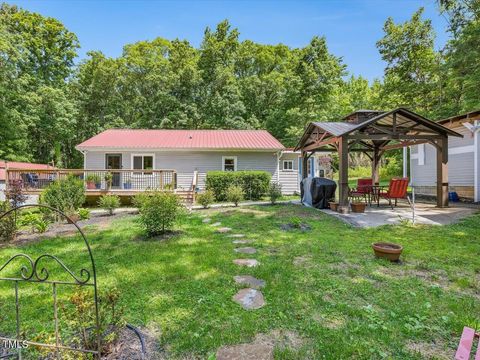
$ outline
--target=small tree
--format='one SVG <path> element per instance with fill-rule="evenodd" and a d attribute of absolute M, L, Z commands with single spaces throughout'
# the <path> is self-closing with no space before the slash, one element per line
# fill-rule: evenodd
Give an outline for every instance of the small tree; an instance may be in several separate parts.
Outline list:
<path fill-rule="evenodd" d="M 12 207 L 17 207 L 23 204 L 28 198 L 28 196 L 23 192 L 22 181 L 20 180 L 13 180 L 8 183 L 8 190 L 6 190 L 5 194 L 5 198 L 9 201 Z"/>
<path fill-rule="evenodd" d="M 197 202 L 201 205 L 206 209 L 214 202 L 214 194 L 212 190 L 207 190 L 197 195 Z"/>
<path fill-rule="evenodd" d="M 171 192 L 155 191 L 143 196 L 142 196 L 140 201 L 136 202 L 139 206 L 140 220 L 149 236 L 154 236 L 160 234 L 162 234 L 171 229 L 180 216 L 182 210 L 182 206 L 179 197 L 175 194 Z"/>
<path fill-rule="evenodd" d="M 85 203 L 84 186 L 83 181 L 74 176 L 68 176 L 66 179 L 58 180 L 51 184 L 42 192 L 40 202 L 46 204 L 67 214 L 72 214 Z"/>
<path fill-rule="evenodd" d="M 233 202 L 235 206 L 238 206 L 238 203 L 242 201 L 244 198 L 244 192 L 241 186 L 237 185 L 233 185 L 228 187 L 227 192 L 227 201 L 232 202 Z"/>
<path fill-rule="evenodd" d="M 99 206 L 104 209 L 107 210 L 110 216 L 114 214 L 114 210 L 118 208 L 120 205 L 120 197 L 117 195 L 102 195 L 99 200 L 98 203 Z"/>
<path fill-rule="evenodd" d="M 276 203 L 278 199 L 282 196 L 282 189 L 280 184 L 278 183 L 271 183 L 269 187 L 268 194 L 272 205 Z"/>

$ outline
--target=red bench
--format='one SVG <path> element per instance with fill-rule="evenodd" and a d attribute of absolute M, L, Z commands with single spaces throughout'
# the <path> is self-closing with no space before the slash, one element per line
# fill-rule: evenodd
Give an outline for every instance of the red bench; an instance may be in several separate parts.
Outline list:
<path fill-rule="evenodd" d="M 455 360 L 469 360 L 474 340 L 480 336 L 480 334 L 475 332 L 475 330 L 467 327 L 464 327 L 463 331 L 458 348 L 455 355 Z M 479 341 L 474 359 L 475 360 L 480 360 L 480 341 Z"/>

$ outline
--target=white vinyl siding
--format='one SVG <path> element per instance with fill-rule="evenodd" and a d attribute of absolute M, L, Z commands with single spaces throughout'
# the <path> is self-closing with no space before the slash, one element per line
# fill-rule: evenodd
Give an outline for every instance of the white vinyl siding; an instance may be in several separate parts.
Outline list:
<path fill-rule="evenodd" d="M 291 153 L 284 153 L 280 158 L 280 163 L 279 182 L 282 187 L 282 193 L 287 194 L 292 194 L 300 192 L 299 184 L 298 163 L 299 154 Z M 284 170 L 284 161 L 292 161 L 293 170 Z"/>

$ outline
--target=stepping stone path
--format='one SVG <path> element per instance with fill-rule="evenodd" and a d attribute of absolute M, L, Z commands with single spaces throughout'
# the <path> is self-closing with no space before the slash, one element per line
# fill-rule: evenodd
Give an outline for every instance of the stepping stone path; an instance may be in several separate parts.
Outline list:
<path fill-rule="evenodd" d="M 252 242 L 251 240 L 235 240 L 231 242 L 234 244 L 248 244 Z"/>
<path fill-rule="evenodd" d="M 262 293 L 258 290 L 250 288 L 246 288 L 240 290 L 237 294 L 233 296 L 232 300 L 237 303 L 241 305 L 245 310 L 251 310 L 258 309 L 264 306 L 265 302 Z"/>
<path fill-rule="evenodd" d="M 250 288 L 259 289 L 265 286 L 266 282 L 264 280 L 258 279 L 252 276 L 248 275 L 244 275 L 240 276 L 234 276 L 234 280 L 237 284 L 246 285 L 250 287 Z"/>
<path fill-rule="evenodd" d="M 242 238 L 246 236 L 243 234 L 231 234 L 226 236 L 229 236 L 227 237 L 234 238 Z"/>
<path fill-rule="evenodd" d="M 227 346 L 220 348 L 217 352 L 216 356 L 216 360 L 273 360 L 274 347 L 270 344 L 266 345 L 261 343 L 252 343 L 250 344 L 243 344 L 231 346 Z"/>
<path fill-rule="evenodd" d="M 261 264 L 256 260 L 254 259 L 236 259 L 232 261 L 236 264 L 236 265 L 250 267 L 255 267 Z"/>
<path fill-rule="evenodd" d="M 255 248 L 251 247 L 243 247 L 241 248 L 235 248 L 234 251 L 238 253 L 249 254 L 255 254 L 257 252 Z"/>
<path fill-rule="evenodd" d="M 226 233 L 231 231 L 232 229 L 228 227 L 221 227 L 217 229 L 216 232 L 221 233 Z"/>
<path fill-rule="evenodd" d="M 202 220 L 202 223 L 210 223 L 211 222 L 211 218 L 206 218 Z"/>
<path fill-rule="evenodd" d="M 212 226 L 217 227 L 221 225 L 221 222 L 216 222 L 212 224 Z"/>

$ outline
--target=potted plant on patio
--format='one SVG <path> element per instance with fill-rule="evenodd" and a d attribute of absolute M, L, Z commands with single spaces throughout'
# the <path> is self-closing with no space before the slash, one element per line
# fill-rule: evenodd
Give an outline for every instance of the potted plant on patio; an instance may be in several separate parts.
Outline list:
<path fill-rule="evenodd" d="M 112 185 L 113 176 L 111 172 L 107 172 L 104 177 L 104 178 L 106 185 L 106 190 L 110 190 L 110 189 Z"/>
<path fill-rule="evenodd" d="M 127 190 L 131 189 L 132 187 L 132 183 L 130 179 L 129 179 L 127 180 L 123 183 L 123 186 L 126 191 Z"/>
<path fill-rule="evenodd" d="M 376 257 L 383 258 L 387 259 L 393 262 L 395 262 L 399 261 L 399 258 L 403 250 L 403 248 L 401 245 L 392 243 L 384 242 L 378 242 L 372 244 L 372 247 L 374 251 Z"/>
<path fill-rule="evenodd" d="M 333 201 L 329 201 L 328 203 L 331 210 L 336 212 L 338 209 L 338 202 Z"/>
<path fill-rule="evenodd" d="M 365 211 L 366 206 L 365 202 L 352 202 L 351 205 L 352 212 L 357 213 L 364 213 Z"/>
<path fill-rule="evenodd" d="M 96 174 L 89 174 L 88 176 L 87 174 L 86 181 L 87 189 L 98 189 L 100 185 L 101 181 L 100 176 Z"/>

